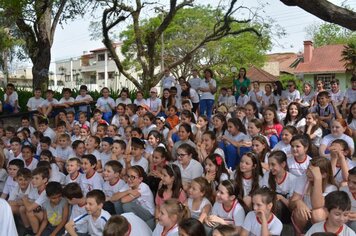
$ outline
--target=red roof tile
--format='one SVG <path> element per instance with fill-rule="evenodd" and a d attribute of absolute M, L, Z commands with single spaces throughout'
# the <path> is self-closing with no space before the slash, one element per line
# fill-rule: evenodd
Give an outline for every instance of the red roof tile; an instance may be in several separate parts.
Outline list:
<path fill-rule="evenodd" d="M 101 47 L 103 48 L 99 48 L 91 50 L 89 51 L 91 52 L 95 52 L 104 51 L 108 49 L 105 47 Z M 119 42 L 117 43 L 113 43 L 114 48 L 115 48 L 119 45 L 123 43 Z"/>
<path fill-rule="evenodd" d="M 303 62 L 299 63 L 294 73 L 315 73 L 338 72 L 345 72 L 344 64 L 341 60 L 341 53 L 344 48 L 344 45 L 327 45 L 318 48 L 314 48 L 312 58 L 310 62 L 306 63 Z"/>
<path fill-rule="evenodd" d="M 295 68 L 291 68 L 290 65 L 297 59 L 298 55 L 295 53 L 273 53 L 275 54 L 271 54 L 267 55 L 267 61 L 270 62 L 279 62 L 279 71 L 282 72 L 286 72 L 292 74 L 294 73 Z"/>
<path fill-rule="evenodd" d="M 259 68 L 256 68 L 254 65 L 247 70 L 247 76 L 251 81 L 268 82 L 272 82 L 277 81 L 277 77 L 276 77 L 269 73 Z"/>

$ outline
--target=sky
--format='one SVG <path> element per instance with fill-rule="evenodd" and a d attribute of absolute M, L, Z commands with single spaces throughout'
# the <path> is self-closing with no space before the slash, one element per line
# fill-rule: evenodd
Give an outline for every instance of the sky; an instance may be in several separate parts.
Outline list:
<path fill-rule="evenodd" d="M 258 10 L 259 15 L 270 17 L 279 25 L 285 30 L 286 35 L 281 38 L 273 37 L 273 46 L 270 53 L 287 52 L 299 52 L 303 50 L 303 40 L 309 40 L 305 28 L 313 24 L 322 23 L 321 20 L 314 16 L 297 7 L 289 7 L 285 5 L 278 0 L 241 0 L 236 4 L 241 4 L 255 9 L 259 9 L 264 6 L 263 10 Z M 82 19 L 78 19 L 63 26 L 62 29 L 59 25 L 56 31 L 55 38 L 52 50 L 52 62 L 82 55 L 84 51 L 89 51 L 103 46 L 99 39 L 96 41 L 90 40 L 89 33 L 89 24 L 91 20 L 92 16 L 86 16 Z M 198 0 L 195 2 L 202 4 L 210 4 L 215 6 L 219 3 L 226 3 L 229 1 L 219 0 Z M 345 3 L 356 9 L 356 0 L 346 0 Z M 160 2 L 166 10 L 168 8 L 166 4 L 169 0 L 164 0 Z M 341 4 L 342 0 L 332 0 L 330 1 L 336 4 Z M 154 15 L 153 11 L 144 13 L 147 16 Z M 97 20 L 100 20 L 101 16 L 97 12 Z M 123 25 L 119 30 L 126 28 Z M 275 30 L 276 28 L 271 29 Z"/>

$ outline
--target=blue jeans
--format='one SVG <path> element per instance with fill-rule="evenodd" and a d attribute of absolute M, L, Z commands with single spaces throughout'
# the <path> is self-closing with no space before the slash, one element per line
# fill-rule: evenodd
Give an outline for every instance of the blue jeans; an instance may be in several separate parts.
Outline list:
<path fill-rule="evenodd" d="M 8 103 L 4 103 L 3 106 L 3 110 L 4 112 L 13 113 L 15 108 L 9 104 Z"/>
<path fill-rule="evenodd" d="M 204 100 L 200 100 L 200 115 L 205 114 L 206 114 L 210 122 L 211 119 L 213 106 L 214 104 L 214 100 L 212 99 L 202 99 Z"/>

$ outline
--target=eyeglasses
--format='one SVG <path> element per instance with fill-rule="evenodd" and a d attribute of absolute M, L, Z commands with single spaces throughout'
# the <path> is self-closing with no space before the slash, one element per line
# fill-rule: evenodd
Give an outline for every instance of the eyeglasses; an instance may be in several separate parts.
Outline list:
<path fill-rule="evenodd" d="M 130 179 L 132 181 L 136 179 L 137 178 L 139 177 L 132 175 L 127 175 L 128 179 Z"/>
<path fill-rule="evenodd" d="M 188 155 L 189 154 L 183 153 L 177 153 L 177 157 L 181 158 Z"/>
<path fill-rule="evenodd" d="M 149 93 L 153 94 L 157 93 L 152 91 Z"/>

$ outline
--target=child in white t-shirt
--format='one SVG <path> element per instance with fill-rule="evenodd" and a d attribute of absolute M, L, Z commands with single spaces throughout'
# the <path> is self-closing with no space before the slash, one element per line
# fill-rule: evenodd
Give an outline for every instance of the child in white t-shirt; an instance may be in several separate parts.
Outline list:
<path fill-rule="evenodd" d="M 81 215 L 74 219 L 70 221 L 65 225 L 65 229 L 67 230 L 68 234 L 72 236 L 77 235 L 76 229 L 83 226 L 83 229 L 86 225 L 86 233 L 92 236 L 102 236 L 104 228 L 107 222 L 111 216 L 108 212 L 102 209 L 105 201 L 105 194 L 100 190 L 96 189 L 89 192 L 86 196 L 86 207 L 87 213 Z"/>
<path fill-rule="evenodd" d="M 115 235 L 131 235 L 148 236 L 152 236 L 152 231 L 142 219 L 141 219 L 133 213 L 124 213 L 124 214 L 112 216 L 108 221 L 104 229 L 103 236 L 112 235 L 114 231 Z"/>
<path fill-rule="evenodd" d="M 14 113 L 12 112 L 16 113 L 19 112 L 18 95 L 16 91 L 15 92 L 15 87 L 13 84 L 9 83 L 8 85 L 7 83 L 6 89 L 4 95 L 4 100 L 3 109 L 5 112 Z"/>
<path fill-rule="evenodd" d="M 66 185 L 73 182 L 78 183 L 80 186 L 82 178 L 82 176 L 83 174 L 79 172 L 81 166 L 81 162 L 79 158 L 75 157 L 71 157 L 73 158 L 68 159 L 66 163 L 66 169 L 68 173 L 68 174 L 65 179 L 65 185 Z"/>
<path fill-rule="evenodd" d="M 1 195 L 1 198 L 6 199 L 8 196 L 18 185 L 14 178 L 16 177 L 18 171 L 22 168 L 24 168 L 24 164 L 23 160 L 18 159 L 14 159 L 10 161 L 7 168 L 8 174 L 7 180 L 6 180 L 4 188 Z"/>
<path fill-rule="evenodd" d="M 86 194 L 92 190 L 95 189 L 102 189 L 102 187 L 104 182 L 103 178 L 101 176 L 95 169 L 97 165 L 97 160 L 95 156 L 91 154 L 87 154 L 82 156 L 82 169 L 84 173 L 82 176 L 81 181 L 81 186 L 84 194 Z"/>
<path fill-rule="evenodd" d="M 106 200 L 111 202 L 115 202 L 113 201 L 116 200 L 111 197 L 116 193 L 121 192 L 128 189 L 128 186 L 127 186 L 125 181 L 122 179 L 120 177 L 123 167 L 118 161 L 114 160 L 109 160 L 105 165 L 103 175 L 105 181 L 103 186 L 103 190 L 106 196 Z"/>
<path fill-rule="evenodd" d="M 317 232 L 324 232 L 333 233 L 340 236 L 356 236 L 355 232 L 344 223 L 348 218 L 348 214 L 351 208 L 351 203 L 348 194 L 342 191 L 335 191 L 328 194 L 325 198 L 325 204 L 324 208 L 327 212 L 327 216 L 326 220 L 314 224 L 307 232 L 304 236 L 310 236 Z"/>
<path fill-rule="evenodd" d="M 254 211 L 249 212 L 245 218 L 240 235 L 240 236 L 257 235 L 280 235 L 283 229 L 283 225 L 279 219 L 274 215 L 272 210 L 276 200 L 276 196 L 275 192 L 266 187 L 264 187 L 257 190 L 253 193 L 252 200 L 254 207 Z"/>

